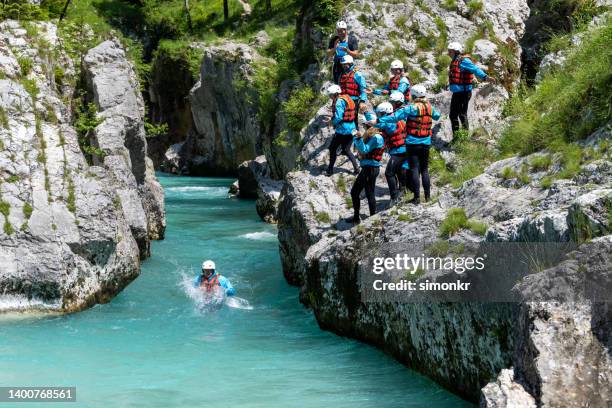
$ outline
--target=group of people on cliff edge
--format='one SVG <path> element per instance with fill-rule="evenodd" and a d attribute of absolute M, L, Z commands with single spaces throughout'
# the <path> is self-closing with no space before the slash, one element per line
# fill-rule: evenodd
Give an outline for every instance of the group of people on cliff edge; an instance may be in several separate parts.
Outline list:
<path fill-rule="evenodd" d="M 358 39 L 349 33 L 346 21 L 339 21 L 336 27 L 337 33 L 330 41 L 327 53 L 333 60 L 332 72 L 334 84 L 327 88 L 327 92 L 332 101 L 332 114 L 330 121 L 336 130 L 329 146 L 330 159 L 326 174 L 332 176 L 339 149 L 348 158 L 357 176 L 351 190 L 351 196 L 354 213 L 347 221 L 356 224 L 360 223 L 360 195 L 365 189 L 370 215 L 376 214 L 376 203 L 375 186 L 385 150 L 389 156 L 385 171 L 392 205 L 398 201 L 406 190 L 413 193 L 412 204 L 419 205 L 422 184 L 425 202 L 430 200 L 429 153 L 433 131 L 433 121 L 440 119 L 440 112 L 428 101 L 426 86 L 412 83 L 404 69 L 403 61 L 393 60 L 390 66 L 391 77 L 382 89 L 372 89 L 368 87 L 365 75 L 355 67 L 354 60 L 360 56 Z M 448 44 L 448 54 L 451 58 L 449 69 L 449 89 L 452 93 L 449 116 L 454 136 L 460 128 L 469 129 L 467 112 L 475 77 L 490 82 L 495 81 L 476 65 L 470 55 L 463 53 L 463 46 L 455 41 Z M 369 94 L 388 95 L 388 101 L 382 102 L 372 111 L 367 105 Z M 360 129 L 359 112 L 365 114 L 364 131 Z M 359 163 L 352 151 L 353 144 L 358 152 Z"/>

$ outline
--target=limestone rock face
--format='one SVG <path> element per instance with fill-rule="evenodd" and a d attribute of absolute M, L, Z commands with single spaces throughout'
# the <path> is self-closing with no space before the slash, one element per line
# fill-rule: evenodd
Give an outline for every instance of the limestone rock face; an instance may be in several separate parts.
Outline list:
<path fill-rule="evenodd" d="M 597 311 L 598 318 L 583 326 L 592 308 L 588 305 L 576 311 L 556 310 L 554 304 L 462 303 L 414 303 L 410 304 L 363 302 L 358 277 L 362 267 L 358 262 L 375 248 L 383 248 L 393 243 L 431 242 L 440 239 L 440 226 L 451 208 L 463 207 L 468 217 L 481 220 L 487 225 L 484 237 L 464 228 L 452 238 L 452 243 L 489 242 L 566 242 L 572 239 L 592 239 L 609 236 L 610 230 L 607 208 L 612 178 L 606 158 L 585 163 L 573 179 L 552 181 L 550 188 L 539 187 L 548 172 L 533 168 L 532 161 L 544 153 L 506 159 L 492 164 L 480 175 L 455 190 L 436 187 L 437 201 L 416 207 L 403 204 L 388 209 L 387 186 L 382 175 L 377 181 L 378 214 L 354 228 L 342 220 L 353 213 L 348 191 L 353 183 L 350 164 L 340 155 L 334 176 L 328 177 L 322 174 L 328 161 L 327 146 L 333 134 L 323 119 L 332 109 L 322 106 L 302 132 L 301 170 L 287 173 L 278 212 L 278 232 L 283 273 L 290 284 L 300 286 L 300 300 L 313 311 L 321 328 L 373 344 L 467 399 L 488 406 L 577 406 L 601 403 L 595 393 L 587 403 L 585 397 L 593 388 L 606 389 L 610 362 L 602 353 L 610 336 L 598 333 L 606 320 L 604 311 Z M 491 145 L 505 124 L 501 108 L 518 78 L 521 52 L 518 46 L 529 11 L 526 1 L 486 2 L 480 14 L 472 15 L 465 2 L 458 1 L 456 10 L 443 10 L 439 3 L 427 0 L 418 5 L 407 2 L 390 6 L 376 1 L 366 1 L 348 7 L 345 16 L 351 30 L 360 38 L 363 58 L 356 62 L 369 81 L 382 82 L 387 74 L 376 70 L 373 63 L 363 63 L 383 49 L 390 32 L 397 29 L 397 16 L 407 16 L 406 30 L 417 30 L 421 36 L 439 37 L 441 19 L 448 32 L 448 40 L 464 41 L 474 37 L 483 22 L 490 21 L 493 34 L 475 41 L 474 52 L 480 61 L 500 73 L 502 85 L 479 85 L 474 91 L 469 111 L 472 128 L 485 132 Z M 443 115 L 434 130 L 434 147 L 447 149 L 452 137 L 448 117 L 450 94 L 442 90 L 429 96 Z M 439 68 L 435 66 L 435 51 L 419 50 L 418 55 L 431 64 L 409 64 L 409 68 L 419 71 L 423 81 L 431 90 L 438 80 Z M 410 55 L 417 49 L 416 35 L 399 35 L 393 43 Z M 564 377 L 564 368 L 572 364 L 561 354 L 573 355 L 571 350 L 582 356 L 580 366 Z M 547 288 L 546 284 L 567 276 L 560 272 L 543 274 L 537 288 Z M 503 176 L 507 167 L 517 170 L 524 169 L 528 178 Z M 537 358 L 539 350 L 548 347 L 550 365 Z M 565 395 L 565 401 L 560 401 L 561 390 L 580 389 L 579 395 Z M 561 158 L 552 154 L 550 172 L 558 169 Z M 606 264 L 599 255 L 593 271 L 604 271 Z M 556 340 L 544 333 L 564 332 L 564 336 Z M 528 281 L 517 288 L 530 295 Z M 547 313 L 559 316 L 555 322 L 546 320 Z M 393 55 L 376 57 L 390 63 Z M 596 385 L 586 387 L 585 377 Z"/>
<path fill-rule="evenodd" d="M 144 103 L 138 87 L 138 81 L 133 67 L 127 60 L 123 49 L 117 41 L 105 41 L 88 52 L 84 58 L 83 67 L 88 87 L 98 111 L 101 122 L 96 128 L 91 142 L 105 153 L 103 161 L 94 157 L 94 163 L 103 165 L 108 169 L 117 188 L 121 204 L 134 236 L 139 245 L 143 257 L 149 256 L 149 239 L 160 239 L 164 237 L 165 217 L 162 189 L 155 177 L 152 164 L 147 157 L 147 145 L 144 128 Z"/>
<path fill-rule="evenodd" d="M 180 159 L 191 175 L 235 174 L 238 167 L 243 161 L 252 159 L 262 152 L 262 133 L 257 118 L 258 108 L 258 96 L 253 86 L 254 64 L 267 61 L 257 53 L 255 49 L 245 44 L 226 42 L 221 45 L 204 48 L 199 80 L 190 91 L 189 98 L 192 113 L 193 125 L 179 153 Z"/>
<path fill-rule="evenodd" d="M 284 182 L 271 179 L 271 171 L 267 162 L 266 157 L 262 155 L 257 157 L 253 160 L 243 162 L 238 169 L 238 190 L 240 198 L 256 198 L 256 209 L 259 215 L 265 222 L 272 223 L 276 222 L 280 195 Z"/>
<path fill-rule="evenodd" d="M 163 222 L 163 192 L 145 163 L 146 144 L 130 141 L 139 119 L 142 126 L 136 83 L 125 84 L 123 73 L 110 70 L 105 80 L 94 81 L 96 99 L 106 123 L 99 126 L 100 140 L 107 150 L 106 161 L 89 166 L 80 147 L 77 133 L 71 124 L 70 107 L 65 104 L 64 97 L 73 95 L 74 90 L 70 85 L 77 74 L 71 59 L 65 55 L 58 41 L 55 26 L 49 23 L 36 23 L 36 38 L 30 38 L 28 32 L 16 21 L 5 21 L 0 24 L 0 55 L 3 59 L 0 69 L 0 123 L 0 203 L 3 227 L 0 231 L 0 312 L 36 310 L 64 312 L 78 311 L 96 303 L 107 302 L 138 276 L 141 252 L 135 237 L 139 227 L 147 233 L 147 219 L 138 190 L 151 191 L 151 186 L 160 188 L 153 192 L 161 219 L 154 218 L 157 226 Z M 45 39 L 57 56 L 50 63 L 37 48 L 41 39 Z M 51 67 L 60 63 L 66 75 L 63 86 L 57 86 Z M 127 69 L 126 59 L 119 63 L 118 50 L 113 50 L 105 64 L 111 61 Z M 30 59 L 32 69 L 28 73 L 19 69 L 18 59 Z M 131 143 L 138 147 L 131 150 L 123 146 Z M 116 87 L 122 92 L 110 92 L 109 87 Z M 130 105 L 136 110 L 127 112 Z"/>

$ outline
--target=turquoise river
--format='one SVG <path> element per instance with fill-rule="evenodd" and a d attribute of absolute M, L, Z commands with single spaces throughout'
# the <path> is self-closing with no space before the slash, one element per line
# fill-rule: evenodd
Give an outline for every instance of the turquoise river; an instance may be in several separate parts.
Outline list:
<path fill-rule="evenodd" d="M 80 313 L 62 316 L 0 316 L 0 386 L 77 386 L 77 403 L 17 404 L 23 407 L 260 407 L 265 408 L 354 407 L 461 407 L 470 405 L 372 347 L 320 330 L 312 314 L 298 302 L 298 290 L 286 284 L 281 271 L 275 227 L 261 222 L 255 212 L 253 202 L 227 198 L 229 179 L 187 178 L 159 175 L 166 192 L 167 226 L 166 240 L 152 243 L 152 257 L 143 263 L 141 275 L 109 304 L 99 305 Z M 202 311 L 189 295 L 186 282 L 198 272 L 202 259 L 213 258 L 220 272 L 231 279 L 240 297 L 248 301 L 249 307 L 238 308 L 225 306 L 215 311 Z"/>

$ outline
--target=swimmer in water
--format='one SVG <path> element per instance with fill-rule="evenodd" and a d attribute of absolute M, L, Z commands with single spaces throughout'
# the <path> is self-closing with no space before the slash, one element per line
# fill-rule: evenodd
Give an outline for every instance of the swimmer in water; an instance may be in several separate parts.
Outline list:
<path fill-rule="evenodd" d="M 196 278 L 194 282 L 194 287 L 201 288 L 203 291 L 210 292 L 214 290 L 218 287 L 224 288 L 226 296 L 234 296 L 236 292 L 228 279 L 216 273 L 215 264 L 212 260 L 206 260 L 202 265 L 202 273 L 198 276 Z"/>

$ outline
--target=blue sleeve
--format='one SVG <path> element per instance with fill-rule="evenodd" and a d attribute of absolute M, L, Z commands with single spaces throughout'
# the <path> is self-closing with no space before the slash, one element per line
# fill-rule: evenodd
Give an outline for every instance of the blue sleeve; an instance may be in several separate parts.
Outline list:
<path fill-rule="evenodd" d="M 376 114 L 374 112 L 370 111 L 365 111 L 364 114 L 366 121 L 370 121 L 374 119 L 376 119 Z"/>
<path fill-rule="evenodd" d="M 228 279 L 222 276 L 219 277 L 219 282 L 220 286 L 224 288 L 226 291 L 226 295 L 229 296 L 234 296 L 236 292 L 234 288 Z"/>
<path fill-rule="evenodd" d="M 355 80 L 359 86 L 360 92 L 361 92 L 360 96 L 360 100 L 364 102 L 368 101 L 367 100 L 367 94 L 365 91 L 367 87 L 366 81 L 364 76 L 359 72 L 355 72 Z"/>
<path fill-rule="evenodd" d="M 486 78 L 487 74 L 475 65 L 470 58 L 463 58 L 460 64 L 460 69 L 462 69 L 470 72 L 474 74 L 481 79 Z"/>
<path fill-rule="evenodd" d="M 407 78 L 406 77 L 402 77 L 398 86 L 398 91 L 403 93 L 405 94 L 410 87 L 410 84 Z"/>
<path fill-rule="evenodd" d="M 379 89 L 376 89 L 372 92 L 376 95 L 382 95 L 382 91 L 385 90 L 389 91 L 389 85 L 388 83 L 384 85 L 383 88 Z"/>
<path fill-rule="evenodd" d="M 342 121 L 344 115 L 345 107 L 345 102 L 341 99 L 337 99 L 335 106 L 335 114 L 333 118 L 332 119 L 332 124 L 335 126 L 339 125 Z"/>
<path fill-rule="evenodd" d="M 384 131 L 389 134 L 390 134 L 396 131 L 397 127 L 397 121 L 391 122 L 385 122 L 379 121 L 374 127 L 378 128 Z M 391 116 L 389 115 L 388 115 L 384 117 Z"/>
<path fill-rule="evenodd" d="M 201 282 L 201 277 L 200 275 L 196 277 L 193 282 L 193 286 L 197 288 L 198 287 L 200 286 Z"/>
<path fill-rule="evenodd" d="M 441 116 L 440 112 L 434 107 L 432 105 L 432 117 L 434 120 L 438 120 Z"/>
<path fill-rule="evenodd" d="M 375 149 L 380 148 L 384 146 L 384 139 L 380 135 L 372 137 L 368 140 L 367 145 L 362 138 L 354 137 L 354 144 L 358 151 L 363 154 L 366 154 Z"/>
<path fill-rule="evenodd" d="M 391 122 L 395 123 L 400 120 L 406 120 L 409 115 L 411 105 L 402 108 L 395 111 L 392 115 L 388 115 L 384 117 L 379 119 L 379 122 L 387 123 L 391 123 Z"/>

